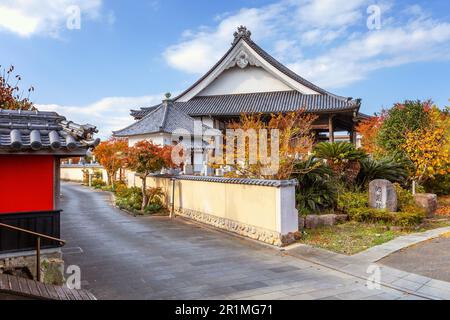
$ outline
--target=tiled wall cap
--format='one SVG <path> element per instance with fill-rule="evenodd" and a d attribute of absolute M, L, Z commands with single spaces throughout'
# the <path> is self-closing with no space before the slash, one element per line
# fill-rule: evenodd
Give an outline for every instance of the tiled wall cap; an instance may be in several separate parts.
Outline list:
<path fill-rule="evenodd" d="M 168 178 L 179 180 L 200 181 L 207 182 L 211 182 L 232 184 L 253 185 L 261 186 L 278 187 L 276 188 L 283 187 L 295 186 L 299 183 L 295 179 L 291 180 L 268 180 L 260 179 L 238 178 L 214 177 L 203 176 L 181 175 L 165 175 L 157 174 L 155 175 L 149 175 L 153 177 Z"/>

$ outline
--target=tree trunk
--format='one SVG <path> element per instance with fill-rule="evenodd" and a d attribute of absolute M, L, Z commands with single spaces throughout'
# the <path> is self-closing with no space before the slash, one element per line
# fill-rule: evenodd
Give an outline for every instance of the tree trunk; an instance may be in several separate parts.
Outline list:
<path fill-rule="evenodd" d="M 146 179 L 147 175 L 146 174 L 142 176 L 141 175 L 142 183 L 142 199 L 143 197 L 141 209 L 143 212 L 147 204 L 146 184 Z"/>
<path fill-rule="evenodd" d="M 107 185 L 110 186 L 111 186 L 112 182 L 112 180 L 110 172 L 107 171 L 106 174 L 107 172 Z"/>
<path fill-rule="evenodd" d="M 107 175 L 109 175 L 108 180 L 109 178 L 109 185 L 113 188 L 114 188 L 115 174 L 115 172 L 112 172 Z"/>

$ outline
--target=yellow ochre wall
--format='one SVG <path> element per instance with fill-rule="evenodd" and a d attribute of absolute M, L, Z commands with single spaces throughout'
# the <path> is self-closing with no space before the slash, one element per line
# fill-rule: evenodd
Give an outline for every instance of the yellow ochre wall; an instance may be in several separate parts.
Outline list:
<path fill-rule="evenodd" d="M 213 225 L 220 228 L 259 240 L 273 244 L 281 245 L 282 239 L 286 234 L 298 231 L 298 214 L 295 208 L 295 186 L 281 187 L 215 182 L 181 179 L 175 179 L 175 204 L 176 214 Z M 147 177 L 147 187 L 161 187 L 164 192 L 166 205 L 170 207 L 172 202 L 172 182 L 169 177 Z M 141 179 L 130 172 L 128 176 L 129 186 L 141 187 Z"/>
<path fill-rule="evenodd" d="M 88 166 L 74 165 L 70 165 L 66 166 L 62 165 L 61 168 L 60 172 L 60 176 L 61 180 L 66 181 L 79 182 L 83 182 L 83 169 L 92 169 L 96 171 L 99 170 L 102 172 L 102 178 L 104 182 L 107 182 L 107 177 L 106 170 L 104 169 L 100 166 Z"/>

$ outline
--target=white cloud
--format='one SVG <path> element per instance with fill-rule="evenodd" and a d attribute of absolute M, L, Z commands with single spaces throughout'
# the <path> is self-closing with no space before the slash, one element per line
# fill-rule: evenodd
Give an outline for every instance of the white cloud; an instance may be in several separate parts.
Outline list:
<path fill-rule="evenodd" d="M 164 52 L 164 56 L 169 65 L 177 69 L 191 73 L 202 73 L 214 64 L 229 47 L 233 33 L 238 25 L 245 25 L 252 31 L 254 39 L 274 38 L 278 43 L 277 53 L 283 55 L 293 50 L 299 52 L 298 45 L 292 46 L 293 42 L 305 45 L 310 43 L 327 42 L 333 41 L 350 25 L 358 22 L 357 19 L 361 17 L 364 11 L 358 10 L 368 0 L 281 0 L 277 3 L 257 8 L 245 8 L 233 15 L 227 14 L 216 17 L 219 22 L 215 28 L 200 26 L 197 31 L 187 30 L 183 32 L 183 37 L 180 43 L 171 46 Z"/>
<path fill-rule="evenodd" d="M 0 30 L 11 32 L 22 37 L 29 37 L 38 34 L 44 34 L 57 37 L 63 28 L 65 28 L 68 17 L 67 9 L 72 6 L 77 6 L 80 10 L 82 19 L 97 19 L 101 16 L 100 12 L 102 5 L 102 0 L 0 0 Z"/>
<path fill-rule="evenodd" d="M 137 109 L 154 105 L 162 101 L 162 94 L 160 95 L 155 95 L 135 97 L 107 97 L 88 105 L 74 106 L 54 104 L 37 104 L 36 107 L 42 111 L 54 111 L 65 117 L 69 120 L 82 124 L 88 123 L 96 126 L 99 130 L 99 137 L 103 139 L 107 138 L 112 135 L 112 131 L 121 129 L 129 125 L 133 121 L 129 113 L 131 109 Z"/>
<path fill-rule="evenodd" d="M 294 1 L 298 6 L 296 12 L 296 16 L 300 24 L 316 31 L 322 31 L 326 32 L 328 28 L 337 28 L 346 27 L 356 23 L 362 19 L 365 13 L 361 8 L 369 2 L 366 0 L 312 0 L 307 1 Z"/>
<path fill-rule="evenodd" d="M 275 25 L 269 22 L 280 15 L 282 8 L 279 4 L 260 8 L 243 9 L 233 16 L 228 16 L 223 19 L 216 28 L 212 29 L 205 27 L 200 27 L 198 31 L 186 30 L 183 34 L 183 39 L 180 43 L 167 48 L 164 54 L 166 61 L 174 68 L 191 73 L 200 73 L 211 67 L 225 52 L 229 47 L 232 40 L 232 35 L 238 25 L 245 24 L 254 34 L 258 38 L 262 38 L 271 34 Z"/>
<path fill-rule="evenodd" d="M 373 71 L 384 68 L 392 67 L 414 62 L 449 58 L 450 34 L 450 24 L 435 19 L 418 5 L 409 5 L 400 10 L 390 10 L 396 5 L 393 0 L 384 0 L 378 1 L 381 11 L 381 30 L 368 30 L 366 24 L 367 8 L 374 1 L 362 0 L 280 0 L 274 4 L 257 8 L 245 8 L 234 14 L 219 16 L 218 24 L 214 27 L 201 26 L 198 30 L 185 31 L 179 43 L 169 47 L 164 53 L 167 63 L 174 68 L 190 73 L 203 73 L 214 64 L 229 47 L 232 35 L 238 25 L 246 25 L 253 33 L 252 38 L 257 42 L 264 40 L 263 46 L 276 57 L 309 80 L 327 88 L 342 87 L 365 78 Z"/>
<path fill-rule="evenodd" d="M 365 78 L 372 72 L 383 68 L 392 67 L 415 62 L 445 59 L 450 59 L 450 24 L 431 20 L 426 20 L 419 24 L 414 21 L 400 27 L 385 27 L 378 31 L 369 32 L 333 49 L 326 53 L 313 58 L 288 64 L 290 68 L 312 81 L 326 87 L 341 87 Z"/>

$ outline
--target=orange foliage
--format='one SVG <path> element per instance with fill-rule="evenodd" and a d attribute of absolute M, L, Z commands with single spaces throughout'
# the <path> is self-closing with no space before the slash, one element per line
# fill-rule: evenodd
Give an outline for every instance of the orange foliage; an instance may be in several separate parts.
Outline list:
<path fill-rule="evenodd" d="M 128 148 L 128 141 L 121 139 L 112 138 L 107 141 L 101 142 L 94 150 L 94 154 L 97 160 L 105 169 L 108 175 L 108 183 L 114 186 L 115 177 L 118 170 L 124 166 L 124 162 L 126 153 Z"/>
<path fill-rule="evenodd" d="M 450 174 L 450 118 L 449 114 L 440 110 L 436 107 L 432 107 L 429 111 L 428 109 L 430 123 L 428 127 L 419 129 L 406 134 L 406 141 L 403 146 L 406 153 L 413 164 L 415 169 L 414 178 L 419 182 L 438 175 Z"/>
<path fill-rule="evenodd" d="M 128 149 L 126 160 L 126 167 L 138 173 L 142 181 L 142 196 L 143 194 L 142 210 L 144 210 L 148 202 L 148 196 L 146 184 L 146 178 L 149 174 L 157 172 L 164 168 L 175 167 L 171 157 L 173 146 L 159 146 L 150 141 L 144 140 L 145 141 L 140 141 Z"/>
<path fill-rule="evenodd" d="M 378 146 L 377 141 L 378 134 L 380 129 L 383 122 L 383 116 L 374 116 L 369 119 L 362 121 L 356 128 L 357 132 L 361 134 L 362 138 L 362 146 L 363 150 L 372 155 L 381 153 L 382 149 Z"/>
<path fill-rule="evenodd" d="M 254 130 L 258 133 L 256 137 L 256 145 L 260 147 L 259 129 L 267 130 L 268 135 L 267 142 L 267 147 L 272 155 L 277 150 L 270 150 L 272 141 L 271 130 L 275 129 L 278 130 L 279 149 L 278 154 L 279 163 L 276 172 L 272 172 L 265 170 L 267 163 L 263 163 L 262 156 L 259 149 L 256 157 L 257 163 L 253 164 L 249 163 L 250 142 L 246 143 L 245 150 L 237 150 L 235 147 L 235 153 L 239 153 L 246 152 L 240 157 L 245 159 L 245 163 L 226 163 L 239 172 L 241 176 L 252 178 L 289 179 L 293 171 L 295 163 L 300 159 L 305 158 L 312 147 L 314 143 L 314 135 L 312 132 L 312 124 L 317 119 L 317 115 L 306 114 L 302 108 L 297 111 L 284 114 L 271 114 L 269 119 L 263 119 L 262 114 L 254 114 L 248 115 L 242 114 L 239 122 L 234 122 L 229 125 L 229 129 L 241 129 L 246 132 L 249 130 Z"/>

